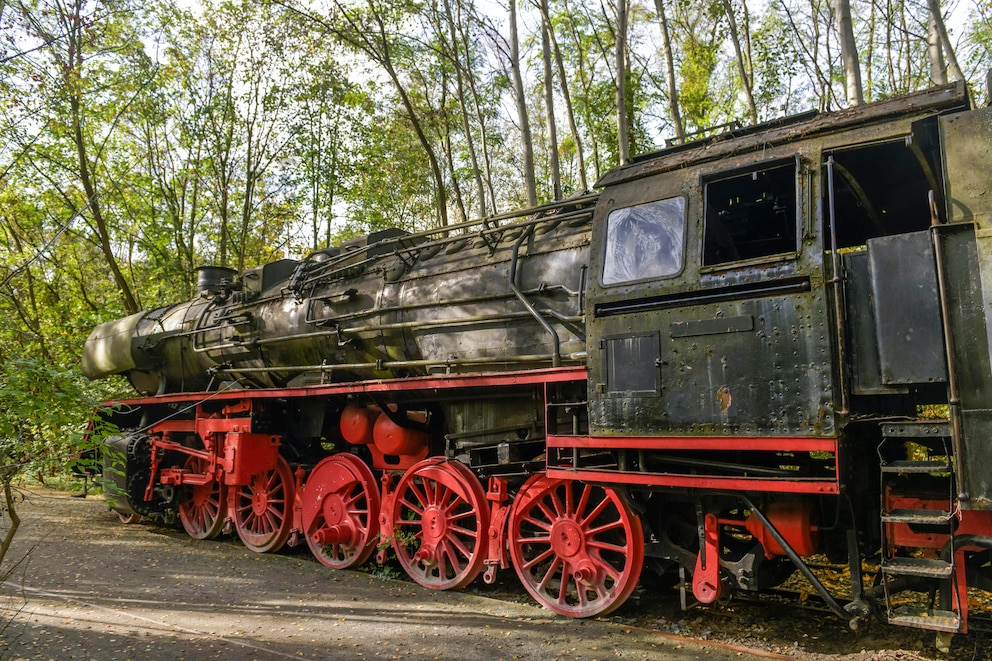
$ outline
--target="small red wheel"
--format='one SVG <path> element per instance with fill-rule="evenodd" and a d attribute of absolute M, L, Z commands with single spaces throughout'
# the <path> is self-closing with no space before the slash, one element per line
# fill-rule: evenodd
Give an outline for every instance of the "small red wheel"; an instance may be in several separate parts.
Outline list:
<path fill-rule="evenodd" d="M 375 549 L 374 539 L 380 506 L 380 496 L 376 479 L 367 465 L 354 455 L 342 453 L 322 460 L 311 472 L 303 489 L 302 500 L 302 523 L 307 543 L 314 555 L 322 564 L 338 569 L 345 569 L 363 564 Z"/>
<path fill-rule="evenodd" d="M 524 586 L 539 603 L 562 615 L 574 617 L 589 617 L 610 613 L 624 603 L 636 587 L 644 562 L 644 538 L 640 520 L 614 490 L 571 480 L 553 479 L 536 474 L 526 482 L 516 497 L 510 519 L 510 552 L 514 567 Z"/>
<path fill-rule="evenodd" d="M 197 539 L 213 539 L 221 532 L 224 522 L 223 510 L 226 494 L 222 484 L 215 479 L 205 485 L 186 485 L 182 487 L 178 511 L 183 527 L 190 537 Z M 193 474 L 203 474 L 207 469 L 208 462 L 200 457 L 190 455 L 183 468 Z"/>
<path fill-rule="evenodd" d="M 294 494 L 294 485 L 293 474 L 286 460 L 279 455 L 276 468 L 258 473 L 252 476 L 249 484 L 241 486 L 234 497 L 234 514 L 235 526 L 239 537 L 246 547 L 255 552 L 262 553 L 278 551 L 287 542 L 292 526 L 292 506 Z"/>
<path fill-rule="evenodd" d="M 392 546 L 402 566 L 411 578 L 425 587 L 441 590 L 461 588 L 469 584 L 481 571 L 487 552 L 489 511 L 485 493 L 478 478 L 463 464 L 432 457 L 415 464 L 403 476 L 397 485 L 392 515 L 393 536 Z"/>

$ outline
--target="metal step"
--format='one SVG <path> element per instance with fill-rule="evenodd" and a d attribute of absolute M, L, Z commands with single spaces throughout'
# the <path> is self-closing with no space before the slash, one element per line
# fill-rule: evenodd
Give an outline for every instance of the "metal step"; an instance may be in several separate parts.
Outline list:
<path fill-rule="evenodd" d="M 951 473 L 951 467 L 949 461 L 933 460 L 918 461 L 910 460 L 899 460 L 881 464 L 880 469 L 882 473 L 916 474 L 921 473 L 929 474 L 932 473 Z"/>
<path fill-rule="evenodd" d="M 883 573 L 887 575 L 914 576 L 933 578 L 948 578 L 952 576 L 954 567 L 951 563 L 938 559 L 929 559 L 905 557 L 895 557 L 884 560 L 881 568 Z"/>
<path fill-rule="evenodd" d="M 888 618 L 889 624 L 939 631 L 952 632 L 960 632 L 961 620 L 959 614 L 953 611 L 936 610 L 909 606 L 901 606 L 893 611 Z"/>
<path fill-rule="evenodd" d="M 882 424 L 882 433 L 885 438 L 931 438 L 948 437 L 950 433 L 950 427 L 948 421 L 938 420 L 920 420 L 908 422 Z"/>
<path fill-rule="evenodd" d="M 884 522 L 897 523 L 905 523 L 923 525 L 948 525 L 952 517 L 952 513 L 939 510 L 915 509 L 898 509 L 887 512 L 883 512 L 880 519 Z"/>

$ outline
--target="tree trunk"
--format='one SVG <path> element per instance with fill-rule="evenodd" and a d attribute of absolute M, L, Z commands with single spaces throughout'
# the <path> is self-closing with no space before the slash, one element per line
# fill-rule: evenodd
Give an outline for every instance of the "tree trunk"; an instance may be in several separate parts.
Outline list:
<path fill-rule="evenodd" d="M 584 191 L 588 189 L 585 167 L 582 139 L 576 123 L 574 109 L 571 99 L 564 63 L 555 33 L 551 26 L 550 17 L 544 13 L 544 18 L 549 26 L 548 35 L 551 41 L 551 47 L 555 62 L 565 106 L 566 115 L 569 123 L 569 127 L 576 149 L 576 166 L 578 171 L 580 188 Z M 542 6 L 542 12 L 547 9 L 545 2 Z"/>
<path fill-rule="evenodd" d="M 678 100 L 678 89 L 676 84 L 674 58 L 671 42 L 669 26 L 664 5 L 664 0 L 655 0 L 655 5 L 658 16 L 666 67 L 666 81 L 668 90 L 668 107 L 676 138 L 681 143 L 686 138 Z"/>
<path fill-rule="evenodd" d="M 758 120 L 757 110 L 753 96 L 753 74 L 750 61 L 749 53 L 746 54 L 741 44 L 741 37 L 731 0 L 723 0 L 723 5 L 730 27 L 730 34 L 734 47 L 737 66 L 748 108 L 749 118 L 752 124 L 756 124 Z M 749 27 L 745 24 L 744 28 L 745 32 L 749 31 Z"/>
<path fill-rule="evenodd" d="M 471 77 L 471 59 L 467 50 L 465 60 L 465 74 L 463 75 L 456 24 L 456 15 L 452 14 L 450 6 L 446 4 L 449 31 L 451 40 L 451 56 L 456 76 L 457 91 L 462 123 L 462 128 L 465 135 L 466 145 L 470 158 L 478 199 L 479 218 L 486 216 L 486 192 L 479 163 L 469 120 L 469 114 L 466 99 L 464 76 Z M 461 0 L 455 0 L 457 11 L 457 19 L 459 23 L 462 19 Z"/>
<path fill-rule="evenodd" d="M 838 27 L 842 58 L 845 72 L 847 100 L 850 105 L 860 105 L 864 103 L 860 66 L 854 32 L 850 4 L 850 0 L 836 0 L 836 8 L 838 19 Z"/>
<path fill-rule="evenodd" d="M 551 59 L 550 33 L 552 28 L 549 19 L 548 0 L 541 0 L 540 7 L 542 15 L 542 57 L 544 81 L 544 94 L 548 139 L 549 165 L 552 188 L 553 200 L 559 200 L 562 196 L 561 179 L 558 146 L 556 120 L 554 108 L 554 86 Z"/>
<path fill-rule="evenodd" d="M 928 5 L 932 29 L 936 32 L 939 42 L 943 46 L 944 56 L 946 57 L 948 73 L 955 79 L 961 81 L 965 79 L 962 71 L 957 60 L 953 46 L 950 41 L 942 15 L 940 4 L 940 0 L 928 0 Z"/>
<path fill-rule="evenodd" d="M 4 560 L 19 527 L 20 523 L 20 518 L 16 511 L 16 503 L 12 490 L 11 483 L 17 473 L 8 467 L 0 477 L 3 487 L 5 507 L 10 520 L 10 524 L 6 531 L 0 544 L 0 566 Z"/>
<path fill-rule="evenodd" d="M 942 85 L 947 83 L 947 66 L 944 59 L 939 35 L 937 29 L 933 13 L 931 12 L 929 16 L 928 25 L 928 57 L 930 69 L 931 81 L 937 85 Z"/>
<path fill-rule="evenodd" d="M 618 135 L 618 158 L 620 166 L 629 163 L 630 156 L 629 129 L 627 119 L 626 88 L 627 72 L 627 15 L 628 9 L 627 0 L 618 0 L 617 9 L 616 52 L 616 108 Z"/>
<path fill-rule="evenodd" d="M 521 133 L 525 187 L 529 206 L 537 206 L 536 180 L 534 167 L 533 146 L 529 123 L 525 94 L 520 67 L 519 43 L 516 8 L 516 0 L 509 0 L 510 44 L 510 63 Z"/>
<path fill-rule="evenodd" d="M 71 91 L 70 106 L 73 135 L 78 160 L 80 180 L 96 227 L 100 248 L 122 297 L 125 309 L 130 314 L 138 313 L 140 308 L 130 286 L 121 269 L 114 254 L 110 235 L 93 179 L 82 130 L 81 101 L 77 83 L 83 59 L 81 52 L 76 51 L 77 60 L 71 70 L 63 72 L 64 80 Z M 70 42 L 75 42 L 75 34 L 70 32 L 69 38 Z"/>

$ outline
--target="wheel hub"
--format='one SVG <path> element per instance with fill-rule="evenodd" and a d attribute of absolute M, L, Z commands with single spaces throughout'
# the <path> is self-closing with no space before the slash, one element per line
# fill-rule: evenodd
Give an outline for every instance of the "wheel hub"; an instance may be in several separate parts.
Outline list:
<path fill-rule="evenodd" d="M 447 517 L 442 511 L 435 507 L 431 507 L 424 513 L 423 522 L 423 535 L 424 541 L 432 546 L 445 537 L 448 529 L 447 521 Z"/>
<path fill-rule="evenodd" d="M 269 503 L 268 493 L 265 488 L 265 478 L 255 478 L 253 485 L 252 504 L 253 513 L 257 516 L 262 516 L 267 511 Z"/>
<path fill-rule="evenodd" d="M 324 518 L 326 525 L 331 526 L 339 525 L 348 520 L 347 511 L 343 500 L 340 494 L 334 493 L 326 495 L 323 501 L 322 508 Z"/>
<path fill-rule="evenodd" d="M 560 519 L 553 524 L 550 536 L 552 548 L 560 558 L 572 558 L 579 554 L 584 552 L 584 534 L 579 524 L 572 519 Z"/>

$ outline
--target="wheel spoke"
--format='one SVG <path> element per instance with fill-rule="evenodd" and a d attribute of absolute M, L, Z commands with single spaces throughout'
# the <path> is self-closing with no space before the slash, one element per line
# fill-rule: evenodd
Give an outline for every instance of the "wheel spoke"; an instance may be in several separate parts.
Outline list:
<path fill-rule="evenodd" d="M 239 537 L 248 548 L 256 552 L 273 552 L 281 548 L 288 538 L 292 522 L 291 512 L 286 504 L 291 501 L 291 494 L 294 487 L 292 472 L 283 457 L 278 457 L 276 469 L 254 476 L 249 484 L 244 486 L 239 490 L 235 512 L 235 524 Z"/>
<path fill-rule="evenodd" d="M 589 514 L 581 519 L 583 526 L 587 525 L 594 521 L 606 510 L 610 503 L 607 499 L 603 499 L 597 504 Z M 618 519 L 616 522 L 620 523 L 622 527 L 622 520 Z"/>
<path fill-rule="evenodd" d="M 536 565 L 542 563 L 554 555 L 554 551 L 549 542 L 547 549 L 531 560 L 524 562 L 522 569 L 529 572 L 530 569 Z"/>
<path fill-rule="evenodd" d="M 620 606 L 630 595 L 636 586 L 644 560 L 643 532 L 639 521 L 615 490 L 537 475 L 529 479 L 518 493 L 510 515 L 510 553 L 519 578 L 527 590 L 538 602 L 560 614 L 575 617 L 588 617 L 608 613 Z M 548 537 L 536 536 L 546 532 Z"/>
<path fill-rule="evenodd" d="M 542 579 L 538 582 L 537 587 L 541 589 L 542 591 L 546 589 L 555 575 L 559 573 L 559 568 L 563 568 L 563 562 L 556 556 L 554 556 Z"/>
<path fill-rule="evenodd" d="M 478 478 L 462 464 L 436 459 L 424 460 L 410 468 L 399 481 L 396 488 L 396 504 L 392 516 L 392 529 L 405 533 L 393 537 L 392 548 L 409 576 L 422 585 L 436 589 L 448 589 L 464 587 L 478 575 L 485 559 L 488 527 L 488 502 Z"/>
<path fill-rule="evenodd" d="M 192 537 L 198 539 L 210 539 L 216 537 L 223 528 L 222 504 L 226 501 L 224 486 L 216 480 L 211 479 L 206 485 L 184 485 L 178 508 L 180 519 L 184 529 Z M 200 457 L 190 455 L 183 468 L 192 475 L 204 475 L 208 469 L 207 461 Z"/>

